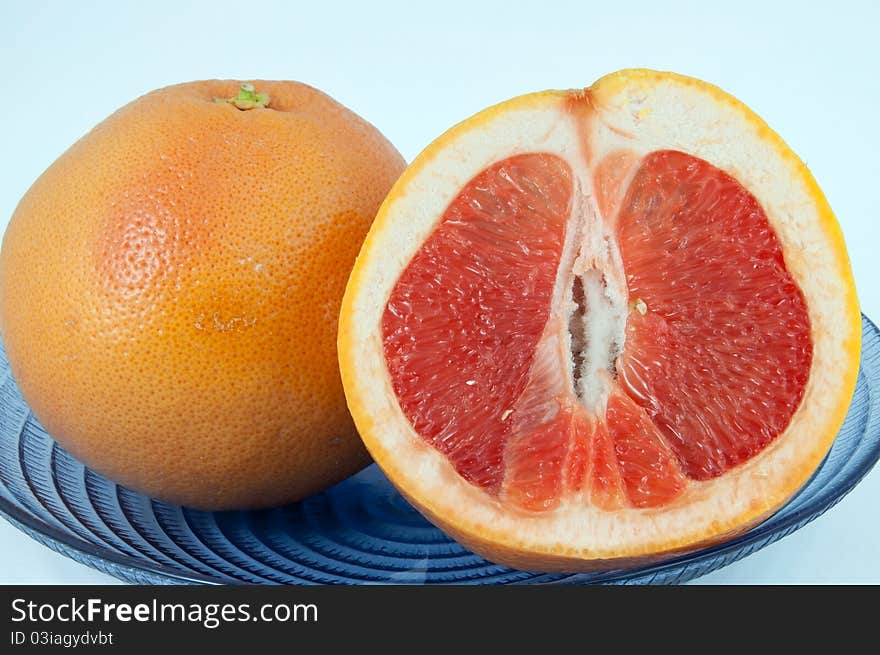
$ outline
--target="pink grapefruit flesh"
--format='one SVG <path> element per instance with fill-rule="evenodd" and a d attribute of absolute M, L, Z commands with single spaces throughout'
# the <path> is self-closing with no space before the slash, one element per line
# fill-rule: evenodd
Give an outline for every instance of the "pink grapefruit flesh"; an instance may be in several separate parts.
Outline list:
<path fill-rule="evenodd" d="M 516 155 L 488 167 L 464 186 L 394 285 L 381 320 L 384 355 L 397 402 L 416 433 L 446 458 L 467 482 L 530 512 L 556 508 L 564 497 L 576 496 L 601 509 L 658 507 L 673 502 L 691 480 L 709 480 L 753 458 L 786 429 L 802 398 L 811 367 L 810 321 L 803 295 L 786 268 L 778 239 L 758 201 L 736 180 L 704 160 L 667 149 L 644 155 L 627 181 L 600 179 L 607 167 L 597 169 L 596 189 L 627 183 L 616 213 L 609 217 L 619 250 L 630 305 L 622 347 L 610 358 L 607 393 L 598 408 L 581 400 L 572 384 L 562 384 L 547 328 L 561 311 L 557 284 L 569 277 L 571 262 L 564 253 L 575 191 L 570 165 L 555 155 L 540 153 Z M 577 275 L 564 299 L 589 321 L 592 310 Z M 577 371 L 584 345 L 573 331 L 570 336 L 572 370 Z"/>

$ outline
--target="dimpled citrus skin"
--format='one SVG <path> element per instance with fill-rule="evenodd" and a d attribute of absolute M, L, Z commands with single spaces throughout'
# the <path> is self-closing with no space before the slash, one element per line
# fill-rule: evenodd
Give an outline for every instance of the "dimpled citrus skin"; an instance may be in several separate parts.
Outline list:
<path fill-rule="evenodd" d="M 321 92 L 296 82 L 252 81 L 257 92 L 270 94 L 269 106 L 243 110 L 215 99 L 236 96 L 239 81 L 204 81 L 168 87 L 143 96 L 106 119 L 52 164 L 22 199 L 9 224 L 0 255 L 0 324 L 12 371 L 25 398 L 46 429 L 76 457 L 113 480 L 162 499 L 204 509 L 256 508 L 296 500 L 349 476 L 370 461 L 346 408 L 336 358 L 337 315 L 349 270 L 378 207 L 405 165 L 399 153 L 375 128 Z"/>

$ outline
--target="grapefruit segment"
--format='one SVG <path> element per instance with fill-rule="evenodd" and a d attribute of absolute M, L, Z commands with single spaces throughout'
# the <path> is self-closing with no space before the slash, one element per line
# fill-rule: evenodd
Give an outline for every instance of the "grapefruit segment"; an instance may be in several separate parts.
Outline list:
<path fill-rule="evenodd" d="M 568 444 L 568 458 L 566 464 L 566 479 L 568 491 L 577 492 L 584 490 L 594 470 L 595 444 L 596 440 L 594 434 L 597 424 L 594 418 L 585 415 L 582 411 L 571 411 L 572 421 Z"/>
<path fill-rule="evenodd" d="M 572 424 L 572 412 L 568 409 L 557 412 L 553 418 L 529 431 L 514 435 L 507 446 L 504 459 L 505 475 L 505 499 L 524 509 L 535 510 L 546 510 L 558 506 L 564 491 L 567 455 L 571 444 Z"/>
<path fill-rule="evenodd" d="M 529 569 L 572 571 L 619 566 L 677 553 L 739 533 L 782 506 L 810 476 L 825 455 L 844 417 L 858 369 L 860 318 L 851 274 L 837 223 L 809 172 L 774 133 L 739 102 L 710 85 L 672 74 L 623 70 L 582 91 L 540 93 L 511 100 L 472 117 L 435 141 L 409 166 L 378 214 L 349 282 L 340 319 L 339 354 L 348 402 L 366 445 L 389 478 L 427 517 L 475 551 L 495 561 Z"/>
<path fill-rule="evenodd" d="M 812 355 L 810 321 L 803 295 L 787 270 L 779 240 L 757 200 L 732 177 L 707 162 L 679 151 L 652 152 L 641 161 L 626 194 L 616 224 L 630 297 L 641 301 L 646 315 L 634 311 L 628 321 L 626 346 L 618 368 L 625 389 L 649 414 L 673 448 L 689 478 L 701 480 L 717 476 L 754 456 L 786 428 L 804 393 Z"/>
<path fill-rule="evenodd" d="M 532 153 L 504 160 L 480 173 L 462 191 L 446 211 L 437 228 L 402 273 L 386 305 L 382 328 L 385 357 L 397 399 L 418 434 L 445 455 L 466 480 L 497 493 L 503 477 L 502 457 L 512 422 L 503 419 L 525 389 L 535 350 L 546 323 L 572 195 L 572 181 L 568 165 L 557 157 Z"/>
<path fill-rule="evenodd" d="M 608 400 L 605 419 L 609 440 L 613 445 L 616 460 L 629 504 L 638 508 L 660 506 L 676 498 L 685 486 L 686 480 L 673 453 L 660 431 L 645 412 L 626 395 L 615 390 Z"/>
<path fill-rule="evenodd" d="M 592 483 L 590 499 L 592 506 L 602 510 L 616 510 L 626 506 L 626 492 L 613 439 L 604 423 L 593 422 L 592 427 L 592 450 L 593 454 L 592 469 Z"/>

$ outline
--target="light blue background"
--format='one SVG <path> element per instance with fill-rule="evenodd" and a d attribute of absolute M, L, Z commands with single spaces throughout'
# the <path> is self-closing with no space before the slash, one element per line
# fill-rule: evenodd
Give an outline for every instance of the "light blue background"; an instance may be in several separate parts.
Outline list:
<path fill-rule="evenodd" d="M 0 161 L 0 229 L 34 179 L 75 140 L 118 107 L 149 90 L 175 82 L 216 77 L 294 79 L 319 87 L 372 122 L 410 159 L 443 130 L 484 107 L 521 93 L 542 89 L 585 86 L 609 71 L 638 66 L 672 70 L 706 79 L 739 97 L 766 119 L 808 163 L 834 207 L 847 238 L 864 312 L 880 320 L 878 229 L 880 75 L 880 13 L 875 2 L 831 2 L 823 9 L 810 8 L 811 2 L 777 2 L 693 3 L 616 1 L 590 2 L 351 2 L 165 2 L 0 2 L 2 82 L 0 113 L 3 149 Z M 874 471 L 841 503 L 809 526 L 763 551 L 701 580 L 714 583 L 880 582 L 880 471 Z M 107 582 L 112 579 L 47 550 L 0 520 L 0 583 Z"/>

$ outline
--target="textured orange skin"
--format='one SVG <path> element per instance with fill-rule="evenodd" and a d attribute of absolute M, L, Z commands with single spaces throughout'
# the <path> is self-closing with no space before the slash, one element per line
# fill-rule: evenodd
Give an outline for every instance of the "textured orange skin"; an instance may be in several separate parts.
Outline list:
<path fill-rule="evenodd" d="M 213 99 L 235 96 L 239 81 L 205 81 L 166 87 L 139 98 L 106 119 L 52 164 L 22 199 L 9 224 L 0 255 L 0 325 L 12 370 L 26 400 L 47 430 L 79 459 L 117 482 L 162 499 L 204 509 L 252 508 L 294 501 L 347 477 L 369 462 L 345 405 L 336 356 L 337 317 L 348 273 L 378 207 L 405 165 L 399 153 L 375 128 L 321 92 L 296 82 L 252 81 L 258 92 L 269 93 L 270 106 L 243 111 Z"/>

